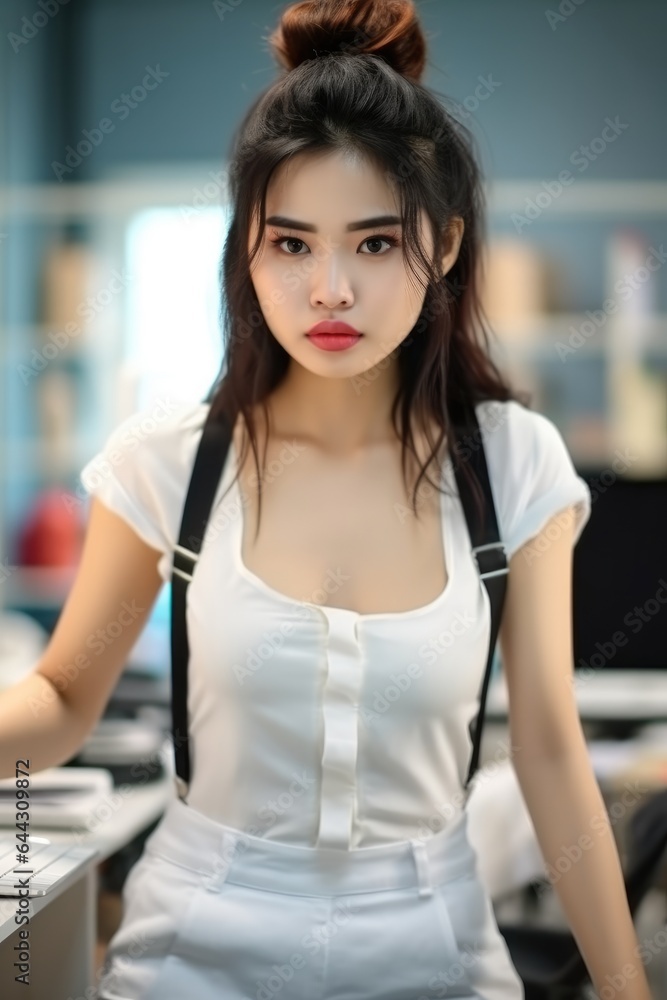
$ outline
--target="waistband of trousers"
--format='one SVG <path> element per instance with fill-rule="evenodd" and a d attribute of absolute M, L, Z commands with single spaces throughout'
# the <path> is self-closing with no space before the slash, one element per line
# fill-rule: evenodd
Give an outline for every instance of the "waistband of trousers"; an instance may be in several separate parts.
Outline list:
<path fill-rule="evenodd" d="M 219 890 L 226 881 L 247 887 L 299 895 L 327 896 L 387 890 L 415 888 L 420 895 L 431 895 L 433 887 L 449 880 L 476 875 L 476 855 L 467 837 L 467 813 L 465 809 L 440 831 L 425 838 L 418 837 L 390 843 L 347 850 L 327 847 L 293 845 L 252 835 L 209 818 L 176 798 L 170 801 L 159 824 L 146 840 L 145 851 L 198 873 L 211 891 Z"/>

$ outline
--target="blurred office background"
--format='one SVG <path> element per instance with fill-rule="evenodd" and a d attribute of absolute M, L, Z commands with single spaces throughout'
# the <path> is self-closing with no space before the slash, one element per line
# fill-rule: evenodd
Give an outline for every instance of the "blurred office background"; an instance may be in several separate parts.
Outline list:
<path fill-rule="evenodd" d="M 202 399 L 222 362 L 217 271 L 227 222 L 225 154 L 233 131 L 251 100 L 277 77 L 264 40 L 285 5 L 267 0 L 5 0 L 0 10 L 0 607 L 26 616 L 6 642 L 0 685 L 10 682 L 10 642 L 18 674 L 41 642 L 27 622 L 49 634 L 75 571 L 87 510 L 78 474 L 122 418 L 163 399 Z M 532 405 L 558 424 L 578 470 L 595 482 L 593 514 L 575 553 L 575 666 L 666 678 L 667 579 L 667 200 L 664 58 L 667 8 L 660 0 L 589 0 L 548 6 L 537 0 L 416 0 L 431 46 L 426 84 L 439 91 L 475 136 L 488 191 L 486 308 L 497 335 L 493 353 L 518 386 L 533 393 Z M 169 682 L 168 587 L 163 588 L 150 625 L 128 663 L 126 675 Z M 617 741 L 642 730 L 659 743 L 666 714 L 664 686 L 656 690 L 652 712 L 601 714 L 591 734 Z M 646 603 L 645 628 L 608 656 L 604 644 L 626 611 Z M 650 777 L 665 784 L 665 764 Z"/>
<path fill-rule="evenodd" d="M 72 561 L 64 513 L 85 518 L 85 498 L 77 475 L 120 419 L 162 398 L 197 399 L 205 395 L 221 363 L 217 268 L 227 222 L 225 153 L 233 130 L 249 102 L 277 73 L 264 41 L 282 4 L 251 0 L 233 4 L 171 0 L 74 0 L 40 4 L 11 0 L 0 7 L 3 46 L 0 110 L 3 122 L 0 263 L 2 302 L 0 341 L 1 426 L 0 534 L 4 565 L 41 568 L 57 567 Z M 622 452 L 628 477 L 647 478 L 667 475 L 667 192 L 662 59 L 667 12 L 658 1 L 591 0 L 550 9 L 529 0 L 504 3 L 443 1 L 418 4 L 431 45 L 427 83 L 447 96 L 448 105 L 474 132 L 488 191 L 488 245 L 485 305 L 497 335 L 494 352 L 519 386 L 533 392 L 533 405 L 558 423 L 577 465 L 605 469 Z M 72 507 L 61 504 L 61 548 L 39 525 L 60 521 L 48 501 L 52 490 L 72 492 Z"/>
<path fill-rule="evenodd" d="M 1 6 L 0 285 L 0 605 L 31 607 L 36 620 L 51 629 L 68 586 L 81 544 L 87 501 L 78 474 L 121 419 L 161 400 L 202 399 L 222 362 L 217 268 L 228 221 L 225 154 L 233 131 L 249 102 L 277 76 L 265 40 L 283 5 L 266 1 L 48 0 L 9 0 Z M 549 8 L 533 0 L 497 4 L 487 0 L 418 3 L 431 48 L 427 84 L 446 96 L 447 105 L 474 133 L 488 198 L 485 305 L 496 335 L 492 351 L 519 387 L 533 392 L 532 405 L 556 422 L 580 471 L 600 471 L 603 485 L 622 478 L 642 483 L 667 477 L 667 147 L 662 60 L 667 11 L 658 0 L 593 0 Z M 579 545 L 581 551 L 610 527 L 615 536 L 618 578 L 629 578 L 625 557 L 660 549 L 659 485 L 606 494 Z M 165 673 L 165 645 L 147 649 L 144 666 Z M 642 537 L 619 539 L 619 519 L 640 531 Z M 655 648 L 640 655 L 644 665 L 661 666 Z M 164 624 L 168 601 L 165 590 L 155 611 Z"/>

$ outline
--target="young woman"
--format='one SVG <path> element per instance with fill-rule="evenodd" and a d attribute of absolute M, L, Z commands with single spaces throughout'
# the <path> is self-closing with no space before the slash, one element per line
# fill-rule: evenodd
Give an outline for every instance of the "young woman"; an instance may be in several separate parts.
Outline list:
<path fill-rule="evenodd" d="M 316 0 L 287 7 L 270 41 L 286 72 L 252 105 L 235 138 L 230 170 L 233 217 L 222 260 L 226 362 L 207 402 L 148 408 L 120 425 L 81 475 L 94 497 L 79 572 L 45 656 L 30 679 L 5 694 L 0 704 L 4 774 L 20 749 L 40 768 L 69 759 L 98 720 L 161 586 L 170 580 L 185 496 L 204 421 L 211 409 L 230 418 L 234 434 L 187 599 L 192 780 L 172 801 L 123 887 L 124 917 L 109 947 L 99 991 L 100 1000 L 214 999 L 413 1000 L 438 997 L 521 1000 L 523 991 L 478 873 L 461 789 L 470 757 L 469 721 L 473 718 L 489 646 L 489 602 L 476 567 L 451 465 L 458 439 L 451 414 L 464 403 L 475 405 L 510 570 L 500 638 L 510 695 L 513 760 L 546 862 L 554 867 L 603 811 L 571 689 L 571 553 L 590 513 L 591 497 L 554 425 L 512 394 L 490 359 L 478 296 L 482 212 L 481 181 L 468 134 L 420 82 L 425 64 L 425 40 L 411 0 Z M 598 990 L 625 969 L 622 1000 L 649 998 L 613 838 L 609 831 L 555 885 Z M 92 665 L 63 686 L 58 670 L 128 600 L 138 615 Z M 50 703 L 37 720 L 26 706 L 31 697 Z"/>

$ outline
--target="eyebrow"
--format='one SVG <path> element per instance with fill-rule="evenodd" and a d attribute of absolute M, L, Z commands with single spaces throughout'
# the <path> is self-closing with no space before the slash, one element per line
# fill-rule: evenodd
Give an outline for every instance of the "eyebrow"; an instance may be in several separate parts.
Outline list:
<path fill-rule="evenodd" d="M 376 217 L 349 223 L 346 227 L 347 232 L 392 225 L 401 225 L 402 221 L 400 217 L 395 215 L 382 215 Z M 267 219 L 265 225 L 270 225 L 303 231 L 316 233 L 318 228 L 310 224 L 282 216 L 274 215 Z"/>

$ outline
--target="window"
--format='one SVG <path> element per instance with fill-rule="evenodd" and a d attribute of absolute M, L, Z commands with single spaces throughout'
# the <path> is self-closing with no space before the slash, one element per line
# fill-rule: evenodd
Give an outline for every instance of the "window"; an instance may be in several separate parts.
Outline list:
<path fill-rule="evenodd" d="M 222 359 L 222 337 L 219 322 L 220 292 L 218 270 L 231 213 L 219 207 L 209 207 L 186 213 L 179 207 L 142 210 L 132 219 L 127 229 L 126 242 L 127 271 L 130 276 L 127 293 L 126 339 L 123 360 L 137 378 L 137 409 L 149 405 L 157 395 L 164 394 L 175 400 L 191 400 L 204 397 L 218 373 Z"/>

